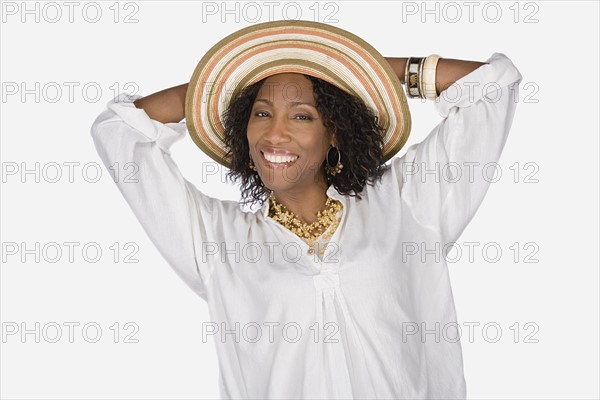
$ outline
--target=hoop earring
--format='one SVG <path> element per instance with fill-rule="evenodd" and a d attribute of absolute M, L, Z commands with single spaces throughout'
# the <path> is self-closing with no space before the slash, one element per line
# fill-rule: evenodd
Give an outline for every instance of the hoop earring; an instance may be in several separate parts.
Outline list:
<path fill-rule="evenodd" d="M 257 169 L 255 165 L 251 156 L 248 158 L 250 159 L 249 164 L 249 168 L 254 171 L 257 171 Z"/>
<path fill-rule="evenodd" d="M 340 162 L 341 160 L 341 155 L 337 147 L 331 146 L 328 151 L 326 158 L 326 164 L 325 169 L 328 174 L 334 176 L 340 173 L 344 165 Z M 337 159 L 334 165 L 333 163 Z M 333 149 L 333 154 L 332 152 Z"/>

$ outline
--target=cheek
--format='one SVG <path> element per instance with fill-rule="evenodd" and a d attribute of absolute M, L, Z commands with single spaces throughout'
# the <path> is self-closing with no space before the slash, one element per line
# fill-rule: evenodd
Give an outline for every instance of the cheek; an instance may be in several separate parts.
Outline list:
<path fill-rule="evenodd" d="M 256 129 L 255 129 L 249 125 L 248 126 L 246 130 L 246 138 L 249 144 L 255 143 L 257 135 L 256 133 Z"/>
<path fill-rule="evenodd" d="M 264 127 L 259 123 L 254 122 L 256 123 L 248 123 L 247 127 L 246 128 L 246 137 L 249 143 L 255 143 L 259 140 L 262 135 L 264 131 Z"/>

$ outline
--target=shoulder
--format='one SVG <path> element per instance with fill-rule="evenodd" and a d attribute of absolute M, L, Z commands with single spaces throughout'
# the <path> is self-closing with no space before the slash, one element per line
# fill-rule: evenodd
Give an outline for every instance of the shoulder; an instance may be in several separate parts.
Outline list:
<path fill-rule="evenodd" d="M 360 199 L 356 196 L 344 195 L 347 201 L 354 203 L 358 206 L 365 207 L 384 205 L 396 199 L 399 195 L 401 187 L 401 165 L 403 160 L 397 157 L 395 157 L 383 166 L 383 174 L 379 177 L 374 178 L 366 182 L 361 192 L 359 193 Z"/>

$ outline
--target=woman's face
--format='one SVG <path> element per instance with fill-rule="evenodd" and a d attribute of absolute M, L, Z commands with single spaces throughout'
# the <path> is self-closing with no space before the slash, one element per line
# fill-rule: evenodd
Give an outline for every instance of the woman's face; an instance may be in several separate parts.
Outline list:
<path fill-rule="evenodd" d="M 311 82 L 301 74 L 287 73 L 271 76 L 266 80 L 256 96 L 248 123 L 247 132 L 251 158 L 256 166 L 258 174 L 266 187 L 276 192 L 301 189 L 324 182 L 324 178 L 322 165 L 325 159 L 327 151 L 332 143 L 331 138 L 324 125 L 316 108 Z"/>

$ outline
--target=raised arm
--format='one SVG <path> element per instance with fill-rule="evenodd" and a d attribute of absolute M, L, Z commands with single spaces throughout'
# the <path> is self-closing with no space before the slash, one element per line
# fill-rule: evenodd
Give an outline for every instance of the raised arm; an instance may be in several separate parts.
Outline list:
<path fill-rule="evenodd" d="M 206 283 L 212 270 L 211 266 L 203 262 L 200 256 L 203 244 L 214 239 L 210 236 L 219 220 L 214 215 L 215 200 L 203 194 L 191 183 L 185 179 L 171 155 L 170 148 L 172 144 L 186 136 L 187 131 L 184 123 L 178 123 L 183 117 L 186 84 L 165 90 L 143 98 L 138 95 L 131 97 L 124 92 L 107 104 L 107 109 L 98 116 L 91 128 L 91 134 L 99 156 L 107 169 L 115 168 L 133 170 L 132 176 L 116 180 L 116 185 L 151 240 L 163 257 L 192 290 L 205 300 L 207 295 Z"/>
<path fill-rule="evenodd" d="M 401 201 L 409 205 L 413 217 L 423 225 L 439 231 L 441 239 L 446 243 L 457 240 L 478 209 L 491 183 L 489 167 L 494 167 L 499 160 L 512 123 L 518 97 L 518 86 L 523 78 L 509 58 L 501 53 L 495 53 L 484 63 L 455 60 L 447 60 L 438 67 L 436 76 L 444 80 L 443 86 L 456 86 L 449 94 L 445 89 L 435 101 L 430 101 L 443 119 L 438 123 L 424 140 L 409 147 L 403 157 L 392 159 L 393 180 L 399 183 Z M 403 80 L 406 59 L 390 59 Z M 463 76 L 466 71 L 472 71 Z"/>
<path fill-rule="evenodd" d="M 438 95 L 458 80 L 472 72 L 479 67 L 487 63 L 446 58 L 442 58 L 438 61 L 436 73 L 436 90 Z M 402 58 L 384 57 L 388 62 L 402 83 L 405 83 L 405 69 L 408 58 Z"/>
<path fill-rule="evenodd" d="M 150 118 L 161 123 L 179 123 L 185 116 L 185 101 L 188 83 L 166 89 L 139 99 L 133 102 L 136 107 L 143 109 Z"/>

